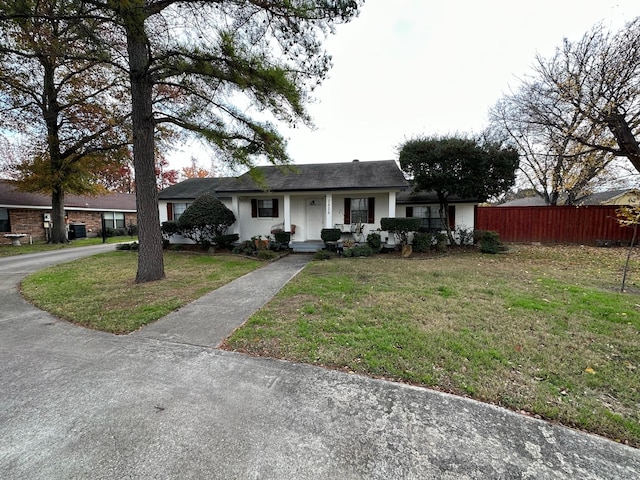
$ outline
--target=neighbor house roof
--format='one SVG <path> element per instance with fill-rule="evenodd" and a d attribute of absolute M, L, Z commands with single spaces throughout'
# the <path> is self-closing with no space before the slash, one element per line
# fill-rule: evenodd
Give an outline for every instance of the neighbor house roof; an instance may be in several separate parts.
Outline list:
<path fill-rule="evenodd" d="M 194 198 L 205 192 L 214 192 L 218 196 L 235 193 L 305 191 L 368 190 L 400 190 L 408 188 L 408 183 L 394 160 L 380 161 L 310 164 L 283 166 L 257 166 L 252 174 L 246 173 L 236 178 L 218 178 L 190 179 L 169 187 L 158 194 L 161 200 L 173 200 Z"/>
<path fill-rule="evenodd" d="M 114 193 L 96 196 L 86 196 L 66 194 L 64 203 L 66 209 L 99 211 L 113 211 L 136 212 L 136 198 L 135 194 Z M 0 207 L 7 208 L 51 209 L 51 196 L 38 193 L 25 192 L 19 191 L 13 182 L 4 180 L 0 180 Z"/>
<path fill-rule="evenodd" d="M 627 188 L 625 189 L 620 189 L 601 192 L 597 192 L 590 195 L 584 197 L 577 202 L 578 205 L 592 205 L 613 204 L 617 203 L 613 200 L 619 200 L 618 197 L 622 197 L 626 194 L 633 194 L 638 195 L 640 192 L 636 189 L 631 189 Z"/>
<path fill-rule="evenodd" d="M 581 206 L 592 206 L 610 204 L 618 204 L 615 200 L 619 200 L 627 194 L 631 194 L 640 195 L 640 191 L 632 188 L 620 189 L 598 192 L 585 196 L 577 200 L 576 205 Z M 545 201 L 539 196 L 534 196 L 517 199 L 496 206 L 505 207 L 533 207 L 546 206 Z M 562 195 L 558 202 L 560 206 L 564 205 L 566 199 L 566 195 Z"/>
<path fill-rule="evenodd" d="M 501 204 L 495 206 L 502 207 L 533 207 L 533 206 L 537 207 L 546 205 L 545 201 L 539 196 L 533 197 L 526 197 L 517 199 Z"/>

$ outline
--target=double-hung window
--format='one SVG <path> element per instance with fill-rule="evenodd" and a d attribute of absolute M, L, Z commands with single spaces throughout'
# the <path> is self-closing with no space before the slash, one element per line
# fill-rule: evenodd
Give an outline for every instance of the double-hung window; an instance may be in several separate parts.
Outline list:
<path fill-rule="evenodd" d="M 351 198 L 347 197 L 344 203 L 344 224 L 370 223 L 369 224 L 375 223 L 375 197 L 366 197 L 362 198 L 356 197 Z"/>
<path fill-rule="evenodd" d="M 126 228 L 125 221 L 125 214 L 122 212 L 106 212 L 102 215 L 104 215 L 105 227 L 115 229 L 119 228 Z"/>
<path fill-rule="evenodd" d="M 176 222 L 188 207 L 191 204 L 187 203 L 173 203 L 172 210 L 173 217 L 172 220 Z"/>
<path fill-rule="evenodd" d="M 277 198 L 270 199 L 251 199 L 251 208 L 252 214 L 250 215 L 254 218 L 275 218 L 279 217 L 279 203 Z"/>
<path fill-rule="evenodd" d="M 421 218 L 421 227 L 426 230 L 435 231 L 440 231 L 444 229 L 444 226 L 440 217 L 439 207 L 435 206 L 415 206 L 406 208 L 406 217 Z M 454 225 L 455 219 L 455 206 L 449 206 L 449 223 Z"/>

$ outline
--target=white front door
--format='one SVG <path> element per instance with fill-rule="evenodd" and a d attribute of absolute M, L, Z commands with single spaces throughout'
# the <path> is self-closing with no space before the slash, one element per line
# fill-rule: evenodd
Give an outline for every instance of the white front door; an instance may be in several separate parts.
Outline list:
<path fill-rule="evenodd" d="M 324 227 L 323 223 L 324 215 L 324 198 L 319 197 L 317 198 L 310 198 L 306 199 L 306 240 L 321 240 L 321 231 Z"/>

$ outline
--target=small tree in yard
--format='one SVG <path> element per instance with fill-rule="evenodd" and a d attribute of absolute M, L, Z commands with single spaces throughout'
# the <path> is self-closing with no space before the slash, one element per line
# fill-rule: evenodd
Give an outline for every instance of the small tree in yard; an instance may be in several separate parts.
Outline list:
<path fill-rule="evenodd" d="M 200 245 L 211 243 L 217 237 L 224 235 L 229 227 L 236 221 L 235 215 L 219 200 L 209 193 L 204 193 L 195 200 L 184 212 L 180 217 L 178 221 L 178 226 L 183 236 L 189 238 Z"/>
<path fill-rule="evenodd" d="M 633 229 L 633 234 L 626 260 L 624 268 L 621 289 L 621 293 L 624 293 L 628 271 L 628 267 L 633 247 L 637 240 L 637 234 L 638 226 L 640 223 L 640 207 L 633 207 L 623 206 L 617 210 L 617 220 L 620 225 L 634 228 Z"/>
<path fill-rule="evenodd" d="M 452 137 L 419 137 L 407 141 L 401 147 L 399 157 L 401 169 L 412 178 L 415 191 L 431 191 L 436 193 L 440 203 L 440 217 L 451 245 L 456 244 L 449 224 L 448 213 L 449 198 L 453 196 L 484 201 L 507 191 L 515 183 L 515 173 L 519 163 L 519 153 L 513 148 L 503 145 L 499 142 L 476 138 Z"/>

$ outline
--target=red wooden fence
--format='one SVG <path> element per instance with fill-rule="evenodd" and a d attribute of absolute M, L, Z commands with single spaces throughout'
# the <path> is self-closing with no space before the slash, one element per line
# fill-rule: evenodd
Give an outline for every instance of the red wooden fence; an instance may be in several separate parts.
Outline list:
<path fill-rule="evenodd" d="M 589 245 L 596 245 L 602 242 L 621 243 L 630 243 L 633 233 L 633 228 L 619 226 L 616 220 L 616 212 L 617 206 L 584 206 L 578 207 L 568 206 L 544 207 L 477 207 L 475 217 L 475 228 L 479 230 L 492 230 L 498 232 L 502 241 L 511 242 L 572 243 Z"/>

